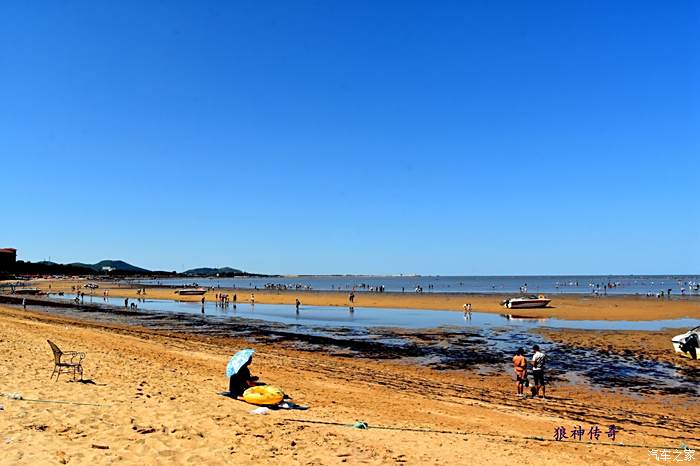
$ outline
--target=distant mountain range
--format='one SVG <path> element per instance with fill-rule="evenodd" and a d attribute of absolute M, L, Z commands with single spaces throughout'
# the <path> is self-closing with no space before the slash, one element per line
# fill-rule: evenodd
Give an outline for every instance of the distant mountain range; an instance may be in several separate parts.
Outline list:
<path fill-rule="evenodd" d="M 242 270 L 236 269 L 230 267 L 214 268 L 210 268 L 205 267 L 201 268 L 196 268 L 192 269 L 182 272 L 182 275 L 201 276 L 228 276 L 239 275 L 246 274 Z"/>
<path fill-rule="evenodd" d="M 90 264 L 77 262 L 68 264 L 61 264 L 49 261 L 33 262 L 17 261 L 14 267 L 5 273 L 44 275 L 54 274 L 59 275 L 111 275 L 122 276 L 141 275 L 210 277 L 259 276 L 269 276 L 265 275 L 248 273 L 241 270 L 229 267 L 212 268 L 208 267 L 196 268 L 180 273 L 173 271 L 154 271 L 138 267 L 121 260 L 103 260 L 94 264 Z"/>
<path fill-rule="evenodd" d="M 130 274 L 150 274 L 155 272 L 135 266 L 120 260 L 104 260 L 95 264 L 75 263 L 67 264 L 76 267 L 87 268 L 100 273 L 109 272 L 114 272 Z M 186 270 L 178 275 L 193 276 L 224 276 L 245 275 L 246 273 L 242 270 L 229 267 L 213 268 L 205 267 Z"/>

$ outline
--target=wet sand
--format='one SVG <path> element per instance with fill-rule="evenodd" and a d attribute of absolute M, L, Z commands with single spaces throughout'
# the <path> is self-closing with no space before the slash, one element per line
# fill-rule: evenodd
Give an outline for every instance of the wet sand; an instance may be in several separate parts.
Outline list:
<path fill-rule="evenodd" d="M 672 337 L 687 332 L 687 327 L 677 329 L 666 329 L 659 331 L 600 331 L 564 329 L 560 330 L 544 329 L 537 329 L 536 332 L 555 342 L 564 343 L 570 346 L 577 347 L 594 348 L 605 353 L 632 356 L 643 360 L 669 362 L 700 375 L 700 360 L 693 360 L 676 355 L 671 344 Z"/>
<path fill-rule="evenodd" d="M 506 313 L 535 318 L 550 317 L 573 320 L 654 320 L 684 318 L 700 318 L 700 297 L 675 297 L 669 300 L 638 296 L 605 296 L 595 297 L 588 295 L 550 295 L 552 302 L 548 308 L 507 310 L 500 305 L 500 301 L 508 295 L 495 295 L 447 293 L 383 293 L 355 292 L 355 307 L 375 307 L 446 310 L 462 311 L 464 303 L 472 303 L 472 311 L 496 313 Z M 271 304 L 293 304 L 298 297 L 304 305 L 325 306 L 349 306 L 348 293 L 327 291 L 292 291 L 224 289 L 206 292 L 206 301 L 215 301 L 216 293 L 237 294 L 238 302 L 248 302 L 254 292 L 256 303 Z M 100 288 L 94 291 L 94 296 L 101 296 L 104 290 L 108 289 L 111 296 L 138 298 L 136 287 L 120 283 L 99 282 Z M 58 291 L 71 292 L 71 286 L 81 286 L 88 282 L 81 280 L 39 280 L 33 283 L 44 291 Z M 184 301 L 200 301 L 202 296 L 176 296 L 173 288 L 146 288 L 147 297 L 155 299 L 176 299 Z M 89 290 L 81 288 L 87 295 Z"/>
<path fill-rule="evenodd" d="M 550 400 L 516 399 L 511 375 L 498 372 L 486 374 L 471 370 L 436 370 L 403 362 L 342 357 L 322 351 L 299 351 L 271 341 L 254 344 L 258 352 L 251 369 L 266 382 L 283 387 L 297 402 L 311 406 L 307 411 L 275 411 L 266 417 L 249 414 L 252 406 L 215 395 L 226 387 L 223 369 L 233 351 L 252 344 L 240 338 L 159 331 L 115 323 L 99 323 L 0 306 L 0 392 L 20 392 L 25 398 L 99 404 L 103 407 L 1 399 L 0 424 L 4 437 L 3 460 L 13 464 L 61 463 L 76 464 L 170 464 L 197 463 L 328 464 L 357 463 L 380 464 L 638 464 L 650 461 L 646 448 L 602 446 L 605 436 L 589 445 L 568 441 L 553 442 L 554 427 L 600 425 L 604 433 L 610 423 L 623 428 L 617 440 L 629 445 L 680 447 L 681 441 L 699 448 L 700 409 L 696 398 L 682 394 L 671 396 L 627 396 L 616 390 L 591 390 L 582 384 L 556 383 L 549 388 Z M 88 351 L 84 376 L 95 384 L 48 381 L 53 365 L 47 337 L 66 349 Z M 631 337 L 651 333 L 646 345 L 663 347 L 664 332 L 629 332 Z M 359 419 L 369 423 L 369 431 L 326 423 L 351 424 Z M 581 332 L 581 345 L 601 346 L 601 342 Z"/>

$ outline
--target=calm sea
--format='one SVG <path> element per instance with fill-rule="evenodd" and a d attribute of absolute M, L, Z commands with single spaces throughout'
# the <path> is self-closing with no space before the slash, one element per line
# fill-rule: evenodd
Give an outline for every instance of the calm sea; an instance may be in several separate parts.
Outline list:
<path fill-rule="evenodd" d="M 302 276 L 251 278 L 242 277 L 230 278 L 205 278 L 146 280 L 140 280 L 144 284 L 157 284 L 175 286 L 196 283 L 200 286 L 251 289 L 262 289 L 271 286 L 317 290 L 350 290 L 365 291 L 382 286 L 386 292 L 414 292 L 418 286 L 425 292 L 488 293 L 518 292 L 524 286 L 530 293 L 574 293 L 591 294 L 595 292 L 602 294 L 641 294 L 665 292 L 671 287 L 673 295 L 698 295 L 699 275 L 621 276 L 617 275 L 605 276 L 354 276 Z"/>

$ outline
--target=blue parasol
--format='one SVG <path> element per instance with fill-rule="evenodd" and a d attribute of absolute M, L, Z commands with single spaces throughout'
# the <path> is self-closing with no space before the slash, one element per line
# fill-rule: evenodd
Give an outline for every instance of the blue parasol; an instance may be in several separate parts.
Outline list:
<path fill-rule="evenodd" d="M 244 349 L 237 352 L 229 361 L 226 367 L 226 376 L 230 377 L 237 373 L 243 366 L 249 362 L 253 355 L 255 351 L 252 349 Z"/>

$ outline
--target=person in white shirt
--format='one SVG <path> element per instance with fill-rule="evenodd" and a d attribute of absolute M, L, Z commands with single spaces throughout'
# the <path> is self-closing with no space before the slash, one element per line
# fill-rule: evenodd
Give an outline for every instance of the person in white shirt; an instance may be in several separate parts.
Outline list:
<path fill-rule="evenodd" d="M 539 396 L 540 390 L 541 388 L 542 393 L 541 397 L 545 398 L 545 390 L 544 371 L 544 367 L 546 359 L 546 355 L 541 351 L 538 345 L 533 345 L 534 354 L 531 362 L 532 366 L 532 370 L 535 388 L 534 396 Z"/>

